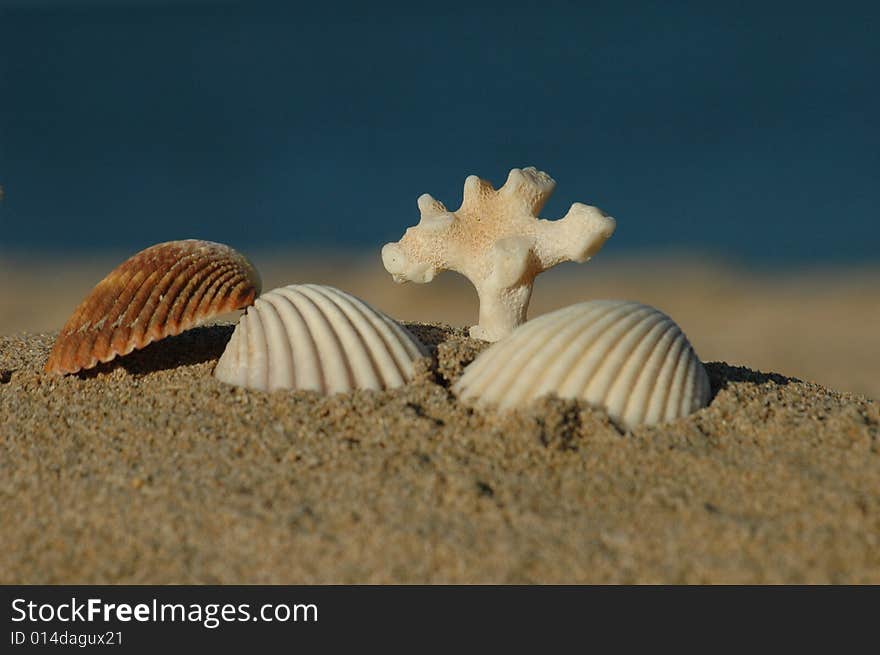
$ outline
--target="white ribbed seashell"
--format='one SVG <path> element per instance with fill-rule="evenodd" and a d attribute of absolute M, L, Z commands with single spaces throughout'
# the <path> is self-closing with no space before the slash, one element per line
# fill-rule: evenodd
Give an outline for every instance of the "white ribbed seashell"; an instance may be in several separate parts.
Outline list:
<path fill-rule="evenodd" d="M 452 389 L 461 399 L 509 410 L 551 393 L 564 398 L 576 398 L 604 408 L 612 419 L 624 427 L 664 422 L 687 415 L 708 404 L 711 389 L 705 369 L 682 331 L 669 317 L 654 308 L 636 302 L 600 300 L 576 304 L 536 318 L 515 329 L 512 334 L 483 351 L 465 370 Z"/>
<path fill-rule="evenodd" d="M 412 378 L 415 360 L 427 354 L 425 347 L 401 325 L 357 298 L 332 287 L 312 284 L 302 284 L 277 288 L 260 296 L 241 318 L 214 371 L 214 377 L 229 384 L 267 391 L 282 389 L 314 390 L 328 394 L 363 389 L 382 390 L 401 386 Z"/>

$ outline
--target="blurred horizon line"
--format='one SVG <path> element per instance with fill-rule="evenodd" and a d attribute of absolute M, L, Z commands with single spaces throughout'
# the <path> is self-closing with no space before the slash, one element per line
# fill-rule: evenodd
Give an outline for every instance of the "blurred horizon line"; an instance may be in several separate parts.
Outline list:
<path fill-rule="evenodd" d="M 801 259 L 757 260 L 708 248 L 682 247 L 637 247 L 606 253 L 601 251 L 585 263 L 564 262 L 550 270 L 574 272 L 580 269 L 615 269 L 638 266 L 649 268 L 661 267 L 673 269 L 704 269 L 722 272 L 768 274 L 778 273 L 793 274 L 800 272 L 880 273 L 880 262 L 865 259 L 805 261 Z M 345 259 L 352 268 L 361 268 L 373 261 L 382 269 L 380 252 L 384 242 L 375 246 L 329 245 L 324 244 L 240 246 L 226 241 L 216 241 L 234 248 L 256 264 L 260 259 L 276 267 L 282 259 L 295 258 L 295 266 L 339 266 Z M 61 268 L 84 263 L 103 264 L 112 260 L 120 263 L 142 250 L 161 242 L 153 242 L 131 249 L 120 246 L 71 247 L 49 246 L 41 248 L 0 244 L 0 266 L 28 262 L 35 266 L 44 266 L 48 260 L 55 260 Z M 202 237 L 186 236 L 181 239 L 215 240 Z"/>

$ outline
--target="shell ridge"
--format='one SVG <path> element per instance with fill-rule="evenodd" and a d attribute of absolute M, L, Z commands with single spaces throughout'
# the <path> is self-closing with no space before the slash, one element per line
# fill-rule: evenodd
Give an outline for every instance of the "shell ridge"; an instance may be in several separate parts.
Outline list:
<path fill-rule="evenodd" d="M 361 299 L 341 290 L 335 289 L 341 296 L 345 298 L 365 316 L 379 331 L 381 336 L 394 346 L 398 344 L 403 348 L 403 353 L 395 353 L 395 355 L 405 355 L 410 358 L 425 356 L 429 354 L 427 350 L 418 338 L 404 326 L 390 317 L 372 307 Z M 402 372 L 407 368 L 411 368 L 411 362 L 404 358 L 398 362 Z M 388 338 L 392 335 L 397 338 L 392 340 Z"/>
<path fill-rule="evenodd" d="M 697 377 L 703 372 L 702 364 L 697 357 L 690 343 L 687 344 L 688 360 L 688 367 L 684 377 L 682 397 L 679 402 L 678 415 L 684 415 L 691 412 L 699 393 Z"/>
<path fill-rule="evenodd" d="M 214 278 L 217 286 L 212 296 L 205 301 L 205 308 L 213 308 L 220 313 L 242 308 L 254 302 L 259 295 L 256 291 L 256 282 L 247 277 L 247 267 L 243 264 L 237 263 L 219 258 L 215 260 L 222 273 L 219 278 Z"/>
<path fill-rule="evenodd" d="M 466 395 L 485 394 L 490 397 L 501 394 L 509 385 L 510 381 L 531 358 L 533 352 L 540 349 L 541 343 L 530 344 L 530 337 L 548 326 L 552 326 L 554 319 L 552 313 L 543 315 L 525 323 L 513 334 L 490 347 L 487 351 L 468 366 L 469 374 L 466 379 L 463 374 L 456 383 L 456 387 L 462 390 Z M 494 370 L 500 361 L 504 363 L 504 375 L 497 375 Z"/>
<path fill-rule="evenodd" d="M 263 323 L 266 337 L 266 368 L 267 390 L 271 391 L 291 385 L 293 379 L 293 358 L 289 342 L 286 336 L 286 328 L 283 318 L 275 305 L 276 297 L 265 297 L 260 299 L 259 313 Z M 280 348 L 284 348 L 286 357 L 272 357 L 271 353 Z"/>
<path fill-rule="evenodd" d="M 406 328 L 398 325 L 392 319 L 379 317 L 383 326 L 388 330 L 387 334 L 382 330 L 377 329 L 378 336 L 384 342 L 387 354 L 394 367 L 395 374 L 391 383 L 394 387 L 404 384 L 413 374 L 413 360 L 427 355 L 421 352 L 421 344 Z M 396 380 L 399 374 L 400 380 Z"/>
<path fill-rule="evenodd" d="M 285 321 L 288 331 L 296 372 L 297 386 L 327 394 L 332 386 L 325 365 L 326 358 L 322 356 L 321 349 L 313 329 L 314 318 L 310 319 L 310 314 L 314 312 L 314 307 L 308 306 L 304 308 L 299 305 L 304 300 L 294 284 L 269 293 L 279 293 L 286 301 L 284 308 L 286 314 Z"/>
<path fill-rule="evenodd" d="M 499 348 L 498 357 L 506 357 L 507 366 L 499 372 L 494 371 L 488 367 L 483 368 L 482 374 L 472 380 L 472 384 L 477 388 L 485 383 L 484 390 L 499 389 L 506 389 L 510 387 L 511 383 L 539 349 L 542 344 L 527 342 L 523 344 L 508 342 Z M 514 351 L 512 355 L 506 355 L 512 350 Z"/>
<path fill-rule="evenodd" d="M 224 280 L 212 301 L 213 312 L 220 313 L 238 310 L 253 304 L 260 295 L 257 291 L 254 283 L 248 280 L 244 280 L 238 276 L 239 271 L 236 270 L 234 276 Z"/>
<path fill-rule="evenodd" d="M 99 362 L 107 362 L 114 358 L 119 350 L 112 347 L 114 335 L 119 329 L 118 318 L 122 310 L 137 296 L 137 293 L 152 277 L 144 275 L 139 270 L 134 270 L 131 275 L 127 275 L 125 287 L 115 297 L 108 298 L 109 293 L 95 299 L 104 301 L 92 303 L 89 308 L 89 312 L 99 313 L 102 318 L 96 322 L 91 322 L 90 327 L 80 330 L 81 338 L 77 346 L 69 355 L 73 362 L 73 366 L 79 369 L 84 367 L 91 368 Z M 97 342 L 105 340 L 100 338 L 104 327 L 109 323 L 110 330 L 106 340 L 112 350 L 103 356 L 95 354 Z M 96 327 L 101 324 L 100 328 Z"/>
<path fill-rule="evenodd" d="M 683 346 L 684 334 L 673 320 L 672 325 L 672 336 L 669 343 L 669 348 L 663 356 L 663 362 L 646 397 L 645 412 L 642 419 L 649 423 L 655 423 L 663 418 L 663 409 L 666 405 L 666 398 L 669 394 L 670 383 Z M 657 392 L 661 381 L 666 383 L 660 389 L 662 394 L 658 397 Z"/>
<path fill-rule="evenodd" d="M 613 310 L 613 308 L 597 308 L 594 312 L 572 319 L 567 315 L 561 316 L 559 322 L 569 322 L 547 342 L 543 344 L 541 350 L 535 354 L 517 376 L 518 381 L 509 392 L 507 405 L 515 404 L 524 399 L 535 399 L 547 393 L 543 390 L 549 387 L 551 376 L 558 378 L 565 361 L 571 361 L 572 352 L 580 352 L 589 347 L 595 326 L 601 323 Z M 568 338 L 574 333 L 574 338 Z M 533 373 L 538 376 L 532 378 Z"/>
<path fill-rule="evenodd" d="M 132 323 L 139 342 L 147 344 L 161 334 L 164 327 L 168 327 L 167 318 L 172 306 L 161 302 L 167 297 L 175 298 L 179 287 L 184 283 L 185 275 L 190 273 L 197 263 L 192 257 L 184 256 L 174 263 L 170 269 L 162 275 L 146 302 Z M 178 334 L 171 329 L 170 334 Z"/>
<path fill-rule="evenodd" d="M 411 349 L 410 355 L 415 358 L 426 357 L 430 357 L 430 350 L 412 330 L 394 319 L 388 319 L 395 330 L 401 333 L 406 337 L 405 341 Z"/>
<path fill-rule="evenodd" d="M 60 368 L 65 373 L 75 372 L 81 368 L 81 362 L 89 362 L 89 357 L 85 354 L 80 354 L 81 342 L 73 337 L 77 334 L 83 335 L 87 340 L 93 327 L 92 320 L 84 321 L 84 317 L 93 314 L 96 307 L 101 307 L 106 303 L 99 302 L 110 292 L 104 288 L 112 286 L 107 282 L 112 273 L 99 282 L 96 288 L 100 287 L 103 293 L 96 297 L 94 292 L 81 301 L 60 332 L 47 361 L 47 368 Z M 126 286 L 135 271 L 125 271 Z M 92 338 L 90 343 L 94 343 L 97 338 Z"/>
<path fill-rule="evenodd" d="M 345 349 L 333 327 L 332 323 L 317 304 L 300 289 L 292 289 L 288 286 L 286 290 L 293 296 L 301 300 L 303 315 L 310 334 L 316 346 L 315 351 L 322 370 L 322 377 L 327 386 L 323 389 L 325 393 L 335 393 L 338 389 L 333 388 L 335 377 L 332 372 L 334 370 L 345 378 L 349 386 L 354 385 L 355 381 L 349 364 L 345 356 Z M 318 338 L 321 334 L 325 335 L 324 339 Z"/>
<path fill-rule="evenodd" d="M 697 367 L 703 368 L 697 357 L 693 356 L 689 358 L 688 374 L 685 379 L 685 388 L 688 392 L 683 395 L 679 410 L 682 415 L 689 413 L 692 409 L 698 395 L 694 391 L 694 387 L 698 373 Z M 691 348 L 692 355 L 694 354 Z"/>
<path fill-rule="evenodd" d="M 327 394 L 363 389 L 396 388 L 412 377 L 412 353 L 418 355 L 424 347 L 419 341 L 393 329 L 396 323 L 389 317 L 357 298 L 326 285 L 292 285 L 270 290 L 258 299 L 252 311 L 246 311 L 239 324 L 243 334 L 234 333 L 213 374 L 221 381 L 264 390 L 281 388 L 310 389 Z M 241 362 L 239 375 L 229 375 L 233 353 L 237 350 L 247 355 L 249 360 Z M 264 376 L 267 362 L 254 358 L 255 353 L 270 359 L 273 366 L 271 375 Z M 258 330 L 254 317 L 259 317 L 264 336 L 263 342 L 257 334 L 246 334 Z M 247 336 L 248 346 L 242 346 L 240 336 Z M 259 377 L 249 370 L 260 369 Z"/>
<path fill-rule="evenodd" d="M 589 385 L 596 377 L 601 370 L 603 363 L 618 342 L 626 334 L 627 328 L 621 333 L 614 335 L 615 331 L 621 332 L 621 327 L 629 322 L 637 322 L 639 318 L 627 313 L 626 306 L 621 304 L 613 306 L 612 310 L 605 316 L 601 326 L 597 323 L 591 332 L 595 334 L 595 338 L 583 342 L 584 347 L 578 354 L 577 365 L 572 367 L 558 385 L 561 395 L 565 397 L 586 398 Z M 611 337 L 604 336 L 611 333 Z"/>
<path fill-rule="evenodd" d="M 670 420 L 675 417 L 675 403 L 676 393 L 680 394 L 680 391 L 683 386 L 683 379 L 686 374 L 686 370 L 688 362 L 688 356 L 689 350 L 686 343 L 683 343 L 669 386 L 669 390 L 667 394 L 666 402 L 663 413 L 664 420 Z"/>
<path fill-rule="evenodd" d="M 327 392 L 328 384 L 317 344 L 306 317 L 296 303 L 297 295 L 290 290 L 285 288 L 265 294 L 261 297 L 266 298 L 277 294 L 284 302 L 278 307 L 284 318 L 284 322 L 288 337 L 288 343 L 290 355 L 293 365 L 295 383 L 297 387 L 322 392 Z"/>
<path fill-rule="evenodd" d="M 320 292 L 315 290 L 312 285 L 302 285 L 301 292 L 320 308 L 332 330 L 342 349 L 342 360 L 350 376 L 349 385 L 355 387 L 375 388 L 380 385 L 378 372 L 361 336 L 349 317 L 330 299 Z"/>
<path fill-rule="evenodd" d="M 380 386 L 384 386 L 385 380 L 382 367 L 371 345 L 379 345 L 383 347 L 393 364 L 393 359 L 388 351 L 388 345 L 377 329 L 371 330 L 365 328 L 371 327 L 376 328 L 369 315 L 359 311 L 352 301 L 352 296 L 333 287 L 322 287 L 318 285 L 306 285 L 336 308 L 346 320 L 360 344 L 364 355 L 369 362 Z"/>
<path fill-rule="evenodd" d="M 147 277 L 142 270 L 131 267 L 120 273 L 117 280 L 112 272 L 99 283 L 102 293 L 92 294 L 81 303 L 83 311 L 71 317 L 70 322 L 82 322 L 84 315 L 98 316 L 102 317 L 95 323 L 91 319 L 82 323 L 79 329 L 82 330 L 85 325 L 92 330 L 97 323 L 104 320 L 112 326 L 121 313 L 117 308 L 125 309 L 129 303 L 122 304 L 126 296 L 134 297 L 145 282 Z M 113 294 L 113 288 L 121 283 L 123 287 Z"/>
<path fill-rule="evenodd" d="M 173 304 L 172 320 L 178 318 L 184 308 L 173 293 L 179 289 L 186 274 L 195 270 L 198 274 L 189 280 L 182 300 L 188 300 L 189 291 L 199 289 L 206 272 L 198 270 L 200 260 L 205 268 L 214 269 L 218 257 L 239 266 L 247 276 L 256 275 L 254 270 L 239 253 L 225 246 L 192 240 L 158 243 L 131 256 L 102 278 L 76 308 L 57 337 L 44 368 L 47 372 L 65 374 L 93 367 L 99 362 L 106 362 L 187 328 L 190 315 L 185 315 L 182 325 L 173 320 L 170 325 L 165 325 L 165 317 Z M 166 296 L 170 286 L 171 294 Z"/>
<path fill-rule="evenodd" d="M 390 329 L 394 322 L 379 315 L 357 299 L 344 292 L 332 293 L 327 289 L 322 293 L 346 314 L 355 326 L 379 379 L 381 388 L 394 388 L 403 384 L 411 373 L 399 359 L 396 350 L 401 350 L 404 357 L 407 353 L 404 345 L 405 341 Z M 385 356 L 380 359 L 380 354 Z"/>
<path fill-rule="evenodd" d="M 666 314 L 648 305 L 627 301 L 587 301 L 547 315 L 539 327 L 529 330 L 528 323 L 515 329 L 511 336 L 494 344 L 477 356 L 452 387 L 452 392 L 477 405 L 495 405 L 499 411 L 523 405 L 543 395 L 554 394 L 563 398 L 577 398 L 604 409 L 610 418 L 626 429 L 645 423 L 655 423 L 685 415 L 706 404 L 708 379 L 705 369 L 677 324 Z M 534 358 L 525 367 L 520 359 L 525 356 Z"/>
<path fill-rule="evenodd" d="M 259 386 L 261 382 L 268 387 L 270 376 L 271 361 L 267 354 L 266 337 L 262 317 L 262 303 L 255 308 L 248 332 L 247 350 L 249 359 L 263 362 L 265 366 L 250 366 L 248 370 L 248 386 L 253 387 Z"/>
<path fill-rule="evenodd" d="M 658 324 L 662 324 L 662 318 L 652 314 L 641 317 L 640 321 L 632 326 L 609 351 L 597 373 L 611 376 L 611 380 L 604 389 L 599 401 L 604 406 L 609 408 L 609 401 L 613 399 L 615 388 L 629 381 L 623 379 L 630 369 L 634 367 L 634 362 L 645 340 L 652 332 Z M 617 349 L 624 348 L 622 352 Z M 607 371 L 603 370 L 607 367 Z"/>
<path fill-rule="evenodd" d="M 363 335 L 347 312 L 336 302 L 326 290 L 320 290 L 312 285 L 304 285 L 303 291 L 306 295 L 314 294 L 313 300 L 323 305 L 323 310 L 334 327 L 343 347 L 347 366 L 350 372 L 353 386 L 373 389 L 382 388 L 382 376 L 380 368 Z"/>
<path fill-rule="evenodd" d="M 149 324 L 160 297 L 156 292 L 156 288 L 163 285 L 166 274 L 155 268 L 149 275 L 149 284 L 143 284 L 124 312 L 117 317 L 116 324 L 111 340 L 114 350 L 122 355 L 126 354 L 135 348 L 141 348 L 153 341 L 152 335 L 149 331 Z"/>
<path fill-rule="evenodd" d="M 96 336 L 93 332 L 89 331 L 85 333 L 85 338 L 72 344 L 71 352 L 69 356 L 71 363 L 68 368 L 73 369 L 78 369 L 84 366 L 94 367 L 100 361 L 97 357 L 88 355 L 92 345 L 96 340 Z"/>
<path fill-rule="evenodd" d="M 239 276 L 239 271 L 223 263 L 222 268 L 223 272 L 216 277 L 200 303 L 192 313 L 201 320 L 209 316 L 230 311 L 235 311 L 255 302 L 256 296 L 252 287 L 245 286 Z M 237 299 L 241 297 L 243 285 L 245 288 L 244 295 L 246 299 L 245 303 L 234 301 L 233 293 Z M 249 287 L 250 294 L 246 292 Z"/>
<path fill-rule="evenodd" d="M 186 311 L 191 301 L 201 288 L 204 281 L 210 278 L 217 269 L 217 262 L 212 260 L 201 265 L 199 260 L 194 254 L 189 257 L 193 264 L 186 272 L 193 271 L 183 282 L 176 294 L 166 319 L 177 333 L 183 330 L 183 326 L 188 322 Z"/>
<path fill-rule="evenodd" d="M 59 332 L 59 337 L 63 336 L 67 337 L 82 329 L 83 325 L 83 317 L 92 300 L 92 293 L 82 300 L 74 309 L 72 313 Z M 95 287 L 96 290 L 105 283 L 106 278 L 100 281 Z"/>
<path fill-rule="evenodd" d="M 243 316 L 236 326 L 233 332 L 232 338 L 229 343 L 235 343 L 235 348 L 231 349 L 235 353 L 232 361 L 239 369 L 247 363 L 246 359 L 243 355 L 241 344 L 244 339 L 242 334 L 245 330 L 246 321 L 250 320 L 247 314 L 251 313 L 249 307 L 249 311 Z M 218 365 L 223 362 L 218 361 Z"/>
<path fill-rule="evenodd" d="M 676 372 L 680 361 L 685 351 L 684 346 L 684 335 L 679 329 L 678 333 L 679 337 L 675 339 L 662 369 L 658 377 L 659 379 L 664 381 L 661 395 L 652 398 L 652 410 L 656 415 L 656 421 L 661 421 L 665 420 L 666 408 Z"/>
<path fill-rule="evenodd" d="M 411 359 L 429 356 L 429 352 L 422 342 L 408 328 L 392 318 L 384 315 L 379 315 L 381 320 L 401 344 L 408 358 L 407 363 Z"/>
<path fill-rule="evenodd" d="M 417 336 L 405 326 L 390 318 L 382 318 L 383 322 L 389 327 L 402 345 L 408 358 L 413 359 L 430 356 L 428 350 Z M 411 360 L 406 360 L 408 367 L 411 363 Z"/>
<path fill-rule="evenodd" d="M 234 271 L 225 267 L 222 261 L 213 261 L 209 271 L 193 290 L 182 311 L 182 320 L 184 324 L 197 324 L 202 320 L 203 316 L 200 310 L 205 302 L 209 308 L 213 296 L 222 284 L 222 280 L 234 277 Z"/>
<path fill-rule="evenodd" d="M 235 372 L 235 376 L 239 384 L 247 387 L 248 381 L 248 376 L 247 371 L 251 364 L 251 360 L 247 348 L 249 337 L 248 333 L 249 331 L 248 327 L 252 320 L 256 310 L 254 309 L 248 312 L 244 318 L 245 320 L 241 320 L 238 325 L 241 329 L 238 342 L 237 343 L 239 367 Z"/>
<path fill-rule="evenodd" d="M 521 331 L 511 335 L 507 338 L 498 341 L 496 346 L 491 347 L 486 350 L 487 358 L 478 358 L 473 364 L 476 369 L 485 368 L 487 361 L 492 358 L 502 359 L 508 356 L 506 353 L 515 352 L 518 350 L 518 344 L 527 343 L 529 335 L 540 330 L 541 326 L 547 322 L 545 316 L 541 316 L 527 322 L 522 326 Z M 478 364 L 477 362 L 481 359 L 483 360 Z"/>
<path fill-rule="evenodd" d="M 531 397 L 536 398 L 546 394 L 548 388 L 561 388 L 566 377 L 565 364 L 571 362 L 580 362 L 584 352 L 593 345 L 596 332 L 603 329 L 609 322 L 613 322 L 613 317 L 609 318 L 617 307 L 613 305 L 604 305 L 597 308 L 583 317 L 583 323 L 572 322 L 578 326 L 575 337 L 566 343 L 562 343 L 563 348 L 552 355 L 553 359 L 549 362 L 545 373 L 536 381 L 535 390 Z M 564 331 L 560 331 L 554 338 L 567 335 Z"/>
<path fill-rule="evenodd" d="M 197 273 L 180 295 L 179 315 L 177 319 L 177 325 L 180 329 L 178 333 L 201 322 L 201 317 L 198 313 L 198 308 L 205 296 L 212 288 L 217 278 L 223 276 L 222 263 L 213 262 Z"/>
<path fill-rule="evenodd" d="M 521 353 L 523 343 L 528 343 L 528 336 L 532 333 L 538 331 L 546 321 L 542 321 L 542 316 L 524 324 L 522 328 L 523 332 L 513 334 L 508 338 L 497 342 L 497 346 L 492 347 L 485 351 L 485 357 L 477 357 L 467 368 L 471 373 L 466 377 L 462 374 L 456 382 L 453 388 L 459 390 L 466 396 L 480 393 L 480 390 L 489 391 L 489 394 L 497 393 L 497 389 L 501 384 L 497 377 L 491 380 L 493 371 L 499 362 L 510 362 L 515 361 L 517 357 L 525 357 Z"/>
<path fill-rule="evenodd" d="M 220 271 L 210 282 L 206 282 L 206 287 L 201 299 L 197 305 L 193 306 L 190 313 L 199 320 L 210 315 L 214 312 L 221 312 L 226 311 L 226 305 L 231 303 L 223 303 L 221 296 L 223 291 L 231 281 L 235 280 L 236 274 L 235 269 L 221 265 Z"/>
<path fill-rule="evenodd" d="M 466 368 L 471 374 L 467 377 L 464 376 L 463 372 L 453 384 L 452 389 L 465 397 L 470 397 L 475 393 L 474 389 L 478 389 L 486 370 L 493 368 L 494 362 L 505 355 L 509 346 L 510 342 L 505 340 L 501 340 L 497 350 L 484 350 L 485 358 L 478 357 L 469 364 Z M 528 326 L 528 322 L 524 325 Z"/>
<path fill-rule="evenodd" d="M 368 324 L 374 328 L 378 337 L 383 341 L 401 379 L 395 386 L 404 383 L 412 377 L 414 367 L 413 360 L 417 358 L 429 356 L 428 351 L 418 338 L 396 321 L 357 297 L 334 288 L 335 293 L 330 295 L 336 295 L 347 300 L 355 311 L 364 317 Z"/>
<path fill-rule="evenodd" d="M 140 285 L 123 310 L 116 315 L 107 317 L 109 322 L 112 318 L 111 327 L 108 336 L 108 354 L 111 358 L 117 354 L 123 355 L 131 342 L 142 343 L 140 335 L 133 339 L 131 337 L 135 327 L 132 323 L 132 314 L 137 314 L 138 308 L 143 306 L 150 296 L 150 288 L 159 275 L 159 270 L 153 269 Z"/>
<path fill-rule="evenodd" d="M 119 312 L 114 313 L 114 309 L 120 305 L 120 301 L 133 286 L 135 292 L 143 285 L 145 276 L 142 268 L 135 266 L 125 266 L 121 269 L 115 270 L 105 276 L 96 286 L 92 293 L 84 299 L 77 311 L 69 320 L 68 324 L 78 324 L 81 331 L 83 327 L 95 325 L 91 319 L 85 320 L 87 316 L 95 317 L 97 315 L 109 319 L 111 324 L 118 318 Z"/>
<path fill-rule="evenodd" d="M 599 301 L 607 310 L 598 321 L 592 324 L 586 333 L 579 336 L 576 340 L 578 347 L 570 355 L 570 361 L 572 365 L 556 385 L 561 395 L 568 397 L 583 397 L 585 383 L 594 375 L 601 360 L 603 344 L 601 336 L 618 328 L 621 322 L 625 320 L 627 316 L 622 305 L 618 303 Z"/>
<path fill-rule="evenodd" d="M 600 404 L 607 393 L 609 385 L 613 383 L 614 379 L 610 374 L 619 370 L 613 363 L 608 364 L 609 359 L 620 358 L 627 359 L 632 353 L 633 345 L 625 353 L 618 350 L 623 342 L 629 347 L 633 328 L 641 324 L 647 313 L 641 310 L 633 312 L 626 312 L 627 307 L 621 305 L 620 312 L 621 320 L 614 324 L 614 330 L 608 329 L 609 335 L 606 340 L 601 342 L 597 340 L 595 349 L 593 349 L 595 360 L 590 368 L 593 372 L 588 381 L 581 387 L 579 396 L 584 397 L 589 396 L 593 398 L 596 403 Z"/>
<path fill-rule="evenodd" d="M 641 366 L 635 375 L 630 386 L 631 392 L 627 395 L 620 414 L 628 423 L 635 424 L 639 423 L 647 411 L 653 389 L 656 385 L 659 365 L 654 363 L 655 359 L 662 363 L 662 358 L 659 354 L 665 355 L 669 350 L 672 344 L 672 338 L 666 339 L 667 335 L 674 334 L 676 324 L 664 316 L 643 339 L 647 339 L 656 329 L 660 328 L 650 350 L 644 358 Z M 650 385 L 649 389 L 641 389 L 645 379 L 649 380 Z M 633 407 L 633 402 L 640 399 L 637 405 Z M 650 374 L 650 378 L 645 377 Z"/>
<path fill-rule="evenodd" d="M 299 367 L 294 350 L 294 341 L 296 333 L 304 330 L 304 321 L 294 305 L 284 294 L 267 293 L 259 298 L 270 306 L 277 316 L 280 329 L 284 337 L 274 343 L 283 350 L 283 356 L 275 357 L 283 362 L 288 381 L 288 388 L 296 383 L 299 372 Z M 319 382 L 319 387 L 323 387 L 323 382 Z"/>
<path fill-rule="evenodd" d="M 233 372 L 240 368 L 240 363 L 238 343 L 240 335 L 242 322 L 246 319 L 246 315 L 243 315 L 235 326 L 222 356 L 218 360 L 214 368 L 213 375 L 219 379 L 224 380 L 228 379 L 233 376 Z"/>
<path fill-rule="evenodd" d="M 423 345 L 412 333 L 389 317 L 377 314 L 371 318 L 377 321 L 376 327 L 377 333 L 384 343 L 397 372 L 401 377 L 401 382 L 395 384 L 402 384 L 412 377 L 414 367 L 413 360 L 427 355 Z M 364 312 L 366 308 L 355 305 L 355 307 L 359 307 L 359 311 Z"/>

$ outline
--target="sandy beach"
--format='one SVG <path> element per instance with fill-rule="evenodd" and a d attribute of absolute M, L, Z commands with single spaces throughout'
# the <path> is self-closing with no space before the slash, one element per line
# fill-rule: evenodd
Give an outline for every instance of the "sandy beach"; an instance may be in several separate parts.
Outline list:
<path fill-rule="evenodd" d="M 478 305 L 466 281 L 447 273 L 428 286 L 395 286 L 374 256 L 249 254 L 264 276 L 264 289 L 292 282 L 322 282 L 350 291 L 404 322 L 432 349 L 414 382 L 401 390 L 325 397 L 305 392 L 263 393 L 228 387 L 210 374 L 232 331 L 231 323 L 193 329 L 89 373 L 59 378 L 41 373 L 55 332 L 90 288 L 126 255 L 36 262 L 8 256 L 0 259 L 6 285 L 0 293 L 0 542 L 0 583 L 697 583 L 880 583 L 880 299 L 880 271 L 873 269 L 764 273 L 678 256 L 604 260 L 556 269 L 538 279 L 530 316 L 590 298 L 626 298 L 658 306 L 680 323 L 706 365 L 714 391 L 710 406 L 685 419 L 623 433 L 599 410 L 580 402 L 550 398 L 511 414 L 472 410 L 455 400 L 448 387 L 485 344 L 465 337 Z"/>

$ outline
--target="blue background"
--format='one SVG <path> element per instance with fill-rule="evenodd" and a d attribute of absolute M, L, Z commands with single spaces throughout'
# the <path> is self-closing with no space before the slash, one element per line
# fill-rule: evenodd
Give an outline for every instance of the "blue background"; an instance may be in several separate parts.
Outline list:
<path fill-rule="evenodd" d="M 18 250 L 136 248 L 174 238 L 201 237 L 241 247 L 377 247 L 417 221 L 416 197 L 424 191 L 457 208 L 465 175 L 475 173 L 500 185 L 512 166 L 537 165 L 560 183 L 543 216 L 559 218 L 573 200 L 598 205 L 618 219 L 618 230 L 605 250 L 687 250 L 758 264 L 877 263 L 880 240 L 880 87 L 880 3 L 664 2 L 532 2 L 341 3 L 101 2 L 35 0 L 0 3 L 0 174 L 7 198 L 0 205 L 1 248 Z"/>

